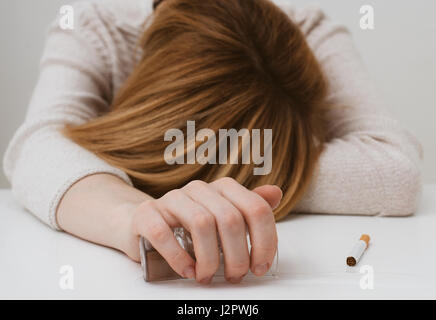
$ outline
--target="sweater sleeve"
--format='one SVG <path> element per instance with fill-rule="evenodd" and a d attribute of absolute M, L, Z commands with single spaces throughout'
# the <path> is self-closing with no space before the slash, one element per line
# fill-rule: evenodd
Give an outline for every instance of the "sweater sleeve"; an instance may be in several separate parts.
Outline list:
<path fill-rule="evenodd" d="M 77 181 L 89 175 L 97 173 L 109 173 L 119 177 L 131 185 L 129 177 L 122 171 L 111 166 L 90 152 L 64 137 L 59 131 L 65 124 L 79 124 L 85 122 L 103 112 L 107 111 L 111 95 L 110 69 L 105 59 L 99 37 L 92 29 L 94 23 L 83 14 L 88 9 L 85 4 L 79 3 L 75 8 L 75 30 L 63 30 L 59 27 L 58 18 L 49 29 L 47 40 L 41 63 L 39 78 L 33 93 L 25 120 L 13 137 L 7 149 L 4 160 L 4 170 L 12 186 L 13 193 L 22 205 L 44 222 L 55 229 L 60 230 L 56 220 L 56 210 L 65 192 Z"/>
<path fill-rule="evenodd" d="M 307 39 L 325 74 L 329 85 L 328 102 L 333 105 L 329 112 L 329 140 L 319 160 L 318 168 L 307 192 L 293 210 L 301 212 L 395 216 L 410 215 L 416 211 L 419 202 L 421 191 L 420 169 L 423 152 L 420 144 L 415 137 L 390 116 L 383 102 L 379 99 L 377 91 L 369 76 L 346 28 L 332 23 L 319 11 L 300 26 L 307 35 Z"/>

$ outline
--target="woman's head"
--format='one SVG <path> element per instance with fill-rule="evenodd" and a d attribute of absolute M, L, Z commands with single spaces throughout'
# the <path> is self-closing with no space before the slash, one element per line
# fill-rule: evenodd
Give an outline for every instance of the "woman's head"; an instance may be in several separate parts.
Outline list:
<path fill-rule="evenodd" d="M 302 33 L 284 12 L 268 0 L 165 0 L 150 18 L 140 42 L 143 52 L 142 58 L 114 99 L 110 112 L 85 124 L 66 128 L 65 134 L 77 143 L 90 150 L 109 163 L 122 169 L 129 174 L 136 186 L 151 195 L 157 197 L 194 179 L 209 181 L 225 176 L 231 176 L 250 189 L 263 184 L 276 184 L 283 190 L 283 199 L 275 214 L 277 219 L 286 215 L 300 198 L 308 185 L 324 140 L 322 127 L 326 85 L 322 72 Z M 168 129 L 178 128 L 185 132 L 187 120 L 194 120 L 197 130 L 208 127 L 217 133 L 219 129 L 272 129 L 272 171 L 267 175 L 253 176 L 253 164 L 232 164 L 198 164 L 168 165 L 164 158 L 165 149 L 170 142 L 164 142 L 164 134 Z"/>

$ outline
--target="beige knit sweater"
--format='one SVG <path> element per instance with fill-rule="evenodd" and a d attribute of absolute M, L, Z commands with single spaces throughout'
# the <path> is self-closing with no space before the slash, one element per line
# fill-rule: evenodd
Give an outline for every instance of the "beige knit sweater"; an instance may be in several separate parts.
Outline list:
<path fill-rule="evenodd" d="M 152 0 L 91 0 L 74 4 L 75 22 L 74 30 L 61 30 L 58 19 L 51 25 L 44 53 L 42 58 L 40 75 L 23 125 L 18 129 L 7 150 L 4 161 L 4 171 L 11 182 L 14 195 L 27 209 L 53 228 L 59 229 L 55 217 L 57 207 L 62 197 L 72 184 L 85 176 L 96 173 L 110 173 L 120 177 L 130 184 L 129 177 L 122 171 L 109 165 L 91 153 L 62 136 L 57 130 L 66 123 L 82 123 L 107 111 L 113 97 L 140 57 L 140 52 L 135 49 L 135 44 L 142 32 L 141 26 L 146 16 L 152 14 Z M 414 212 L 419 201 L 421 187 L 420 170 L 422 151 L 419 142 L 388 115 L 384 105 L 379 99 L 346 28 L 332 22 L 316 7 L 297 9 L 285 2 L 277 2 L 283 9 L 301 28 L 327 76 L 330 85 L 328 101 L 348 107 L 330 113 L 330 140 L 320 159 L 319 170 L 308 191 L 294 210 L 302 212 L 341 214 L 388 215 L 407 215 Z"/>

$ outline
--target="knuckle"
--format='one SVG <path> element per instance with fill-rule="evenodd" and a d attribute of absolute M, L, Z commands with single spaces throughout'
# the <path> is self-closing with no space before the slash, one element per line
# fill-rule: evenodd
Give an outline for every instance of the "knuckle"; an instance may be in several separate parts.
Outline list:
<path fill-rule="evenodd" d="M 175 199 L 180 198 L 182 191 L 179 189 L 173 189 L 166 193 L 161 199 L 164 200 L 171 199 Z"/>
<path fill-rule="evenodd" d="M 199 180 L 193 180 L 189 182 L 185 187 L 189 188 L 190 189 L 195 189 L 204 187 L 204 186 L 208 184 L 203 181 Z"/>
<path fill-rule="evenodd" d="M 145 205 L 144 210 L 154 210 L 158 211 L 157 202 L 157 200 L 147 200 L 146 204 Z"/>
<path fill-rule="evenodd" d="M 138 212 L 139 211 L 146 211 L 151 207 L 154 205 L 155 200 L 153 199 L 149 199 L 144 201 L 137 207 Z"/>
<path fill-rule="evenodd" d="M 194 214 L 193 224 L 193 228 L 198 231 L 207 230 L 212 226 L 214 225 L 214 219 L 211 215 L 207 214 L 200 210 L 198 212 Z"/>
<path fill-rule="evenodd" d="M 152 199 L 154 200 L 147 200 L 143 202 L 135 209 L 135 213 L 140 214 L 140 217 L 142 217 L 142 215 L 148 213 L 151 209 L 155 209 L 155 202 L 156 200 Z"/>
<path fill-rule="evenodd" d="M 168 239 L 169 233 L 167 232 L 167 228 L 165 225 L 159 224 L 158 225 L 154 225 L 154 226 L 150 228 L 149 233 L 150 240 L 157 242 L 166 242 Z"/>
<path fill-rule="evenodd" d="M 224 185 L 228 185 L 236 183 L 236 180 L 234 178 L 230 177 L 221 177 L 223 178 L 219 178 L 216 182 L 221 184 Z"/>
<path fill-rule="evenodd" d="M 252 218 L 257 219 L 262 219 L 271 215 L 272 215 L 272 210 L 271 208 L 266 202 L 259 199 L 260 200 L 253 201 L 250 207 L 249 214 Z"/>
<path fill-rule="evenodd" d="M 227 229 L 228 231 L 239 232 L 243 226 L 244 222 L 244 221 L 240 214 L 235 212 L 228 212 L 221 217 L 221 219 L 223 227 Z"/>

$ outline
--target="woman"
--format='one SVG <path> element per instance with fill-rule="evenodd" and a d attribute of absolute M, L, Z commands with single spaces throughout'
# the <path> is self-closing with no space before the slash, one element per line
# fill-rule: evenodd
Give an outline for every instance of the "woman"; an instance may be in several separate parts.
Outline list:
<path fill-rule="evenodd" d="M 25 207 L 54 229 L 63 230 L 83 239 L 120 250 L 134 260 L 139 261 L 138 236 L 145 236 L 179 275 L 208 284 L 218 267 L 218 240 L 222 243 L 225 259 L 225 276 L 231 283 L 238 283 L 249 270 L 259 276 L 268 272 L 277 248 L 275 222 L 291 212 L 379 215 L 409 215 L 415 211 L 419 199 L 421 147 L 415 138 L 390 118 L 379 100 L 345 28 L 330 22 L 318 8 L 297 9 L 285 3 L 278 4 L 265 0 L 166 0 L 153 3 L 145 0 L 80 2 L 75 5 L 75 30 L 62 30 L 57 20 L 51 27 L 41 65 L 42 71 L 31 102 L 26 120 L 13 139 L 6 154 L 4 166 L 15 194 Z M 164 141 L 164 133 L 174 128 L 186 133 L 186 121 L 194 121 L 198 129 L 210 129 L 214 134 L 221 129 L 272 130 L 272 140 L 269 146 L 264 133 L 255 147 L 272 147 L 271 173 L 263 175 L 253 175 L 254 162 L 243 163 L 239 157 L 223 164 L 204 164 L 198 163 L 170 165 L 163 158 L 170 141 Z M 192 233 L 196 262 L 179 245 L 170 231 L 177 226 L 183 226 Z M 249 232 L 252 249 L 248 251 L 246 226 Z M 200 145 L 184 146 L 183 154 Z"/>

